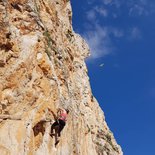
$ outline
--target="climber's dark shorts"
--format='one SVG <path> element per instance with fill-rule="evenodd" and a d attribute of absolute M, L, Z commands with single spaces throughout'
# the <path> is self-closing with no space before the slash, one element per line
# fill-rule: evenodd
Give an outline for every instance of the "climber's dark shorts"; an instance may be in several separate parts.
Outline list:
<path fill-rule="evenodd" d="M 60 119 L 56 121 L 52 124 L 51 129 L 51 134 L 53 131 L 54 127 L 58 126 L 59 127 L 58 132 L 59 137 L 60 135 L 60 133 L 66 124 L 66 122 Z"/>
<path fill-rule="evenodd" d="M 67 125 L 66 124 L 66 122 L 60 119 L 58 120 L 60 125 L 63 126 Z"/>
<path fill-rule="evenodd" d="M 64 127 L 66 123 L 66 122 L 60 119 L 56 121 L 55 121 L 52 126 L 56 126 L 59 125 Z"/>

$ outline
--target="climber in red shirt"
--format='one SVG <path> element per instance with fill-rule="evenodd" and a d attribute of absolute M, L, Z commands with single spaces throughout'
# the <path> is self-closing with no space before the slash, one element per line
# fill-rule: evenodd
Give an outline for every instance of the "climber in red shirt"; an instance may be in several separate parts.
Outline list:
<path fill-rule="evenodd" d="M 49 135 L 53 136 L 54 134 L 53 135 L 53 130 L 58 127 L 58 131 L 57 132 L 59 138 L 61 136 L 61 132 L 66 124 L 67 118 L 67 114 L 68 116 L 69 110 L 67 109 L 63 109 L 59 108 L 57 114 L 58 112 L 58 117 L 56 121 L 52 124 L 51 129 L 51 134 Z M 50 112 L 54 113 L 49 109 L 49 108 L 48 108 Z"/>

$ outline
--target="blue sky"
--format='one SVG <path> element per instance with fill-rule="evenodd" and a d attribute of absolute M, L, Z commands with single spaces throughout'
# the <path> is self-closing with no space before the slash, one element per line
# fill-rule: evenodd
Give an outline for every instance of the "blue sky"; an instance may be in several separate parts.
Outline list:
<path fill-rule="evenodd" d="M 74 31 L 82 35 L 89 45 L 91 52 L 91 57 L 86 60 L 88 68 L 91 86 L 94 95 L 97 99 L 106 116 L 106 120 L 117 141 L 121 146 L 125 155 L 155 155 L 155 1 L 153 0 L 77 0 L 71 0 L 73 12 L 73 25 Z"/>

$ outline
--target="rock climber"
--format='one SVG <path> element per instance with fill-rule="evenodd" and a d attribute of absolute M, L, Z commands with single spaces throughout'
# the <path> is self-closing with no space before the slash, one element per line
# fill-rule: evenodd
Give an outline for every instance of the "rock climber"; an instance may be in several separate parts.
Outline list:
<path fill-rule="evenodd" d="M 69 111 L 70 110 L 66 109 L 59 108 L 57 112 L 58 116 L 56 121 L 52 124 L 51 129 L 51 134 L 50 132 L 51 137 L 56 134 L 58 134 L 58 138 L 59 137 L 61 136 L 61 132 L 66 124 L 67 118 L 67 114 L 68 116 Z M 52 112 L 48 107 L 48 109 L 53 115 L 53 110 Z M 54 128 L 56 133 L 54 134 L 53 132 Z M 55 145 L 60 141 L 58 140 L 57 140 Z M 56 129 L 57 127 L 57 131 Z"/>

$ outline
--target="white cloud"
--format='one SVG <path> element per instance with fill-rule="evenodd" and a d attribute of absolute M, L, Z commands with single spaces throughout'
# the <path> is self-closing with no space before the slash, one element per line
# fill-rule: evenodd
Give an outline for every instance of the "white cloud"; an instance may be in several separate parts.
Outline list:
<path fill-rule="evenodd" d="M 96 18 L 99 16 L 97 15 L 101 15 L 103 17 L 107 17 L 108 15 L 108 14 L 107 10 L 102 7 L 96 6 L 90 10 L 86 12 L 86 16 L 89 21 L 96 20 Z"/>
<path fill-rule="evenodd" d="M 109 36 L 107 29 L 98 25 L 95 25 L 94 29 L 86 32 L 84 35 L 84 37 L 88 44 L 90 48 L 91 54 L 90 59 L 94 59 L 99 58 L 111 53 L 112 51 L 112 46 L 110 41 Z"/>
<path fill-rule="evenodd" d="M 88 5 L 89 4 L 93 4 L 95 0 L 87 0 Z"/>
<path fill-rule="evenodd" d="M 126 7 L 127 11 L 128 9 L 129 15 L 130 16 L 144 16 L 144 15 L 146 16 L 152 14 L 150 13 L 155 13 L 155 1 L 151 0 L 153 1 L 145 0 L 126 0 L 128 1 L 120 0 L 101 0 L 102 3 L 106 6 L 112 6 L 110 7 L 114 6 L 117 9 L 119 9 L 118 12 L 120 11 L 120 8 L 125 7 Z"/>
<path fill-rule="evenodd" d="M 113 5 L 117 8 L 119 8 L 121 6 L 122 2 L 122 0 L 102 0 L 105 5 Z"/>
<path fill-rule="evenodd" d="M 95 11 L 104 17 L 107 17 L 108 15 L 108 14 L 107 10 L 102 7 L 102 8 L 97 6 L 93 9 L 95 9 Z"/>
<path fill-rule="evenodd" d="M 144 7 L 136 4 L 134 6 L 129 9 L 129 16 L 137 16 L 148 15 L 149 13 Z"/>
<path fill-rule="evenodd" d="M 111 0 L 103 0 L 104 4 L 107 5 L 111 3 L 113 1 Z"/>
<path fill-rule="evenodd" d="M 135 2 L 135 0 L 131 0 L 127 2 L 127 5 L 129 9 L 129 16 L 146 16 L 151 14 L 155 12 L 155 2 L 153 1 L 149 2 L 151 1 L 145 0 L 139 0 Z"/>
<path fill-rule="evenodd" d="M 120 8 L 121 4 L 122 6 L 122 1 L 120 0 L 114 0 L 113 3 L 114 6 L 115 4 L 116 8 Z"/>
<path fill-rule="evenodd" d="M 91 10 L 87 11 L 86 16 L 88 21 L 85 22 L 85 25 L 87 25 L 86 31 L 83 35 L 85 39 L 88 43 L 91 51 L 91 55 L 90 60 L 93 60 L 107 55 L 113 53 L 116 48 L 113 44 L 112 39 L 124 37 L 124 39 L 129 39 L 130 41 L 134 40 L 138 40 L 142 38 L 142 33 L 140 29 L 136 26 L 129 29 L 128 27 L 128 31 L 123 31 L 123 28 L 107 26 L 102 26 L 98 24 L 100 23 L 104 24 L 101 21 L 101 16 L 105 18 L 110 19 L 107 17 L 112 17 L 110 16 L 111 14 L 113 18 L 119 18 L 120 14 L 122 13 L 121 10 L 123 6 L 128 11 L 130 16 L 136 15 L 141 16 L 149 14 L 148 9 L 150 5 L 149 5 L 147 0 L 137 0 L 136 2 L 133 0 L 123 1 L 125 0 L 101 0 L 102 4 L 94 6 Z M 115 7 L 114 12 L 113 12 L 112 8 Z"/>
<path fill-rule="evenodd" d="M 111 37 L 120 38 L 124 36 L 124 34 L 123 30 L 115 28 L 116 27 L 110 27 L 102 26 L 96 23 L 95 24 L 91 23 L 91 26 L 87 27 L 87 31 L 83 34 L 83 36 L 88 44 L 90 48 L 90 53 L 91 55 L 89 59 L 91 60 L 95 60 L 95 59 L 103 57 L 112 53 L 115 49 L 115 48 L 112 43 L 111 38 Z"/>
<path fill-rule="evenodd" d="M 124 36 L 124 34 L 123 30 L 120 30 L 116 28 L 111 28 L 111 33 L 115 36 L 113 37 L 119 38 Z"/>
<path fill-rule="evenodd" d="M 93 21 L 91 20 L 96 20 L 96 12 L 93 10 L 89 10 L 86 14 L 88 20 Z"/>
<path fill-rule="evenodd" d="M 134 40 L 132 39 L 137 40 L 142 38 L 142 35 L 140 29 L 137 27 L 133 27 L 130 31 L 129 39 Z"/>

